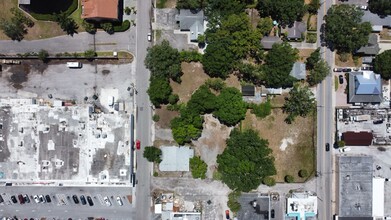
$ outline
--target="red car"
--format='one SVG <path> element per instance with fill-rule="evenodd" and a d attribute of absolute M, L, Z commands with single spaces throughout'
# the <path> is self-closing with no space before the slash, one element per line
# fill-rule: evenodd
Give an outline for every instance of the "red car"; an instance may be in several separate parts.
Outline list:
<path fill-rule="evenodd" d="M 140 150 L 140 144 L 141 146 L 140 140 L 136 140 L 136 149 L 139 150 Z"/>
<path fill-rule="evenodd" d="M 230 214 L 229 210 L 226 210 L 225 213 L 226 215 L 226 219 L 230 219 Z"/>

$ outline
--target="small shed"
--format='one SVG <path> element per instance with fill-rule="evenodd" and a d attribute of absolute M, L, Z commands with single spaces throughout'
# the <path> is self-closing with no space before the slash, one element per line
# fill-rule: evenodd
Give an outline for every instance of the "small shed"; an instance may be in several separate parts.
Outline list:
<path fill-rule="evenodd" d="M 305 80 L 306 78 L 306 67 L 305 63 L 301 62 L 295 62 L 290 73 L 290 75 L 299 80 Z"/>
<path fill-rule="evenodd" d="M 251 85 L 245 85 L 241 87 L 242 95 L 244 96 L 255 96 L 255 86 Z"/>

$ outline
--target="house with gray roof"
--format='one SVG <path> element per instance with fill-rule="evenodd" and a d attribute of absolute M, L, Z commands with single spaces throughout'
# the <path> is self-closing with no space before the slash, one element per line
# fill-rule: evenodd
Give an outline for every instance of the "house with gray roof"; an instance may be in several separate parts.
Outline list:
<path fill-rule="evenodd" d="M 380 75 L 375 73 L 371 71 L 363 71 L 359 72 L 349 72 L 349 86 L 348 103 L 381 103 L 383 99 L 382 96 L 382 86 L 381 79 Z"/>
<path fill-rule="evenodd" d="M 301 62 L 295 62 L 293 65 L 292 69 L 290 73 L 290 75 L 299 80 L 305 80 L 306 78 L 306 67 L 305 63 Z"/>
<path fill-rule="evenodd" d="M 363 46 L 356 51 L 356 53 L 361 54 L 367 55 L 371 55 L 373 56 L 378 54 L 380 50 L 380 48 L 378 42 L 378 35 L 373 33 L 371 35 L 370 33 L 368 40 L 368 44 L 364 46 Z"/>
<path fill-rule="evenodd" d="M 379 15 L 372 13 L 368 10 L 362 12 L 364 12 L 364 14 L 362 17 L 362 22 L 370 22 L 372 26 L 373 31 L 377 31 L 375 32 L 381 31 L 383 27 L 391 27 L 391 16 L 381 17 Z"/>
<path fill-rule="evenodd" d="M 275 43 L 280 44 L 283 42 L 279 37 L 275 36 L 266 36 L 261 39 L 261 43 L 263 47 L 263 49 L 270 50 Z"/>
<path fill-rule="evenodd" d="M 303 22 L 295 21 L 292 27 L 288 27 L 281 30 L 283 32 L 281 33 L 287 32 L 287 39 L 290 40 L 296 40 L 302 38 L 302 34 L 306 31 L 307 28 L 305 23 Z"/>
<path fill-rule="evenodd" d="M 176 19 L 179 24 L 180 31 L 185 31 L 190 32 L 190 41 L 195 42 L 197 41 L 199 35 L 203 35 L 205 30 L 204 25 L 204 12 L 201 10 L 197 12 L 192 11 L 194 10 L 184 9 L 179 10 L 179 15 L 176 15 Z"/>

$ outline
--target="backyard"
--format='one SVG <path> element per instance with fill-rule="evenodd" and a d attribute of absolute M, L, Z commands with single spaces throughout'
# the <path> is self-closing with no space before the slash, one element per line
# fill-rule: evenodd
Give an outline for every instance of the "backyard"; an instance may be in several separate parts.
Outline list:
<path fill-rule="evenodd" d="M 251 128 L 258 130 L 261 137 L 269 141 L 269 146 L 273 151 L 273 155 L 275 159 L 275 163 L 277 174 L 275 178 L 277 182 L 283 182 L 286 175 L 292 175 L 297 183 L 307 180 L 298 176 L 299 170 L 303 169 L 307 170 L 310 174 L 314 174 L 315 158 L 315 153 L 314 142 L 316 139 L 315 116 L 310 116 L 303 118 L 299 117 L 290 125 L 285 123 L 284 120 L 286 116 L 280 108 L 274 108 L 271 115 L 263 119 L 258 119 L 248 111 L 245 119 L 242 123 L 242 129 Z M 285 95 L 280 95 L 272 99 L 273 106 L 283 106 Z"/>

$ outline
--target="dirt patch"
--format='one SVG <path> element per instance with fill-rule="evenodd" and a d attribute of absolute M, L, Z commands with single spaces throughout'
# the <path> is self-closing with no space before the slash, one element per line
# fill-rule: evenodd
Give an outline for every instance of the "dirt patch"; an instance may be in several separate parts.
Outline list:
<path fill-rule="evenodd" d="M 275 178 L 277 182 L 284 182 L 284 176 L 288 174 L 294 176 L 296 181 L 298 182 L 305 181 L 297 176 L 300 169 L 306 169 L 309 173 L 313 174 L 314 171 L 315 161 L 314 141 L 316 140 L 316 131 L 315 124 L 316 120 L 313 116 L 305 118 L 298 117 L 290 126 L 283 121 L 287 117 L 280 108 L 274 108 L 271 115 L 261 120 L 258 119 L 248 111 L 245 119 L 242 124 L 242 128 L 252 128 L 258 130 L 261 137 L 269 141 L 269 146 L 273 151 L 273 155 L 275 159 L 275 164 L 277 171 Z M 273 100 L 278 102 L 281 100 Z"/>
<path fill-rule="evenodd" d="M 252 9 L 247 9 L 246 11 L 249 17 L 250 21 L 251 24 L 254 29 L 256 28 L 258 23 L 260 19 L 259 13 L 258 13 L 257 9 L 251 8 Z"/>
<path fill-rule="evenodd" d="M 176 2 L 178 1 L 174 0 L 166 0 L 165 7 L 166 8 L 175 8 L 176 6 Z"/>
<path fill-rule="evenodd" d="M 391 30 L 386 28 L 382 28 L 384 29 L 380 32 L 380 39 L 383 40 L 391 40 L 391 36 L 390 32 Z"/>
<path fill-rule="evenodd" d="M 313 49 L 299 49 L 299 59 L 301 62 L 305 62 L 308 57 L 310 56 L 313 51 L 316 51 Z"/>
<path fill-rule="evenodd" d="M 173 81 L 169 82 L 173 90 L 173 93 L 179 95 L 179 102 L 184 103 L 186 103 L 190 98 L 194 91 L 200 86 L 209 78 L 210 78 L 204 71 L 201 63 L 192 62 L 190 63 L 183 62 L 181 66 L 183 73 L 183 74 L 181 78 L 182 82 L 180 84 Z"/>
<path fill-rule="evenodd" d="M 160 119 L 159 120 L 156 124 L 157 129 L 163 129 L 170 128 L 170 123 L 172 119 L 178 116 L 179 116 L 179 112 L 175 111 L 173 111 L 167 110 L 166 106 L 161 106 L 161 108 L 155 110 L 155 114 L 159 115 Z"/>
<path fill-rule="evenodd" d="M 360 67 L 362 65 L 362 61 L 361 56 L 359 59 L 358 57 L 357 66 L 355 63 L 351 54 L 348 54 L 347 57 L 348 58 L 346 62 L 342 62 L 341 59 L 341 55 L 337 54 L 335 56 L 335 64 L 336 66 L 345 67 Z"/>
<path fill-rule="evenodd" d="M 212 178 L 213 174 L 216 169 L 216 165 L 217 155 L 221 154 L 224 150 L 226 146 L 226 139 L 228 138 L 231 131 L 231 128 L 221 124 L 217 119 L 212 116 L 209 114 L 204 116 L 204 120 L 202 135 L 197 141 L 192 141 L 195 146 L 195 154 L 200 155 L 203 160 L 207 163 L 208 167 L 207 174 L 207 178 Z"/>
<path fill-rule="evenodd" d="M 234 87 L 240 90 L 241 90 L 241 85 L 239 80 L 237 76 L 233 74 L 230 74 L 228 78 L 225 81 L 226 85 L 230 87 Z"/>

